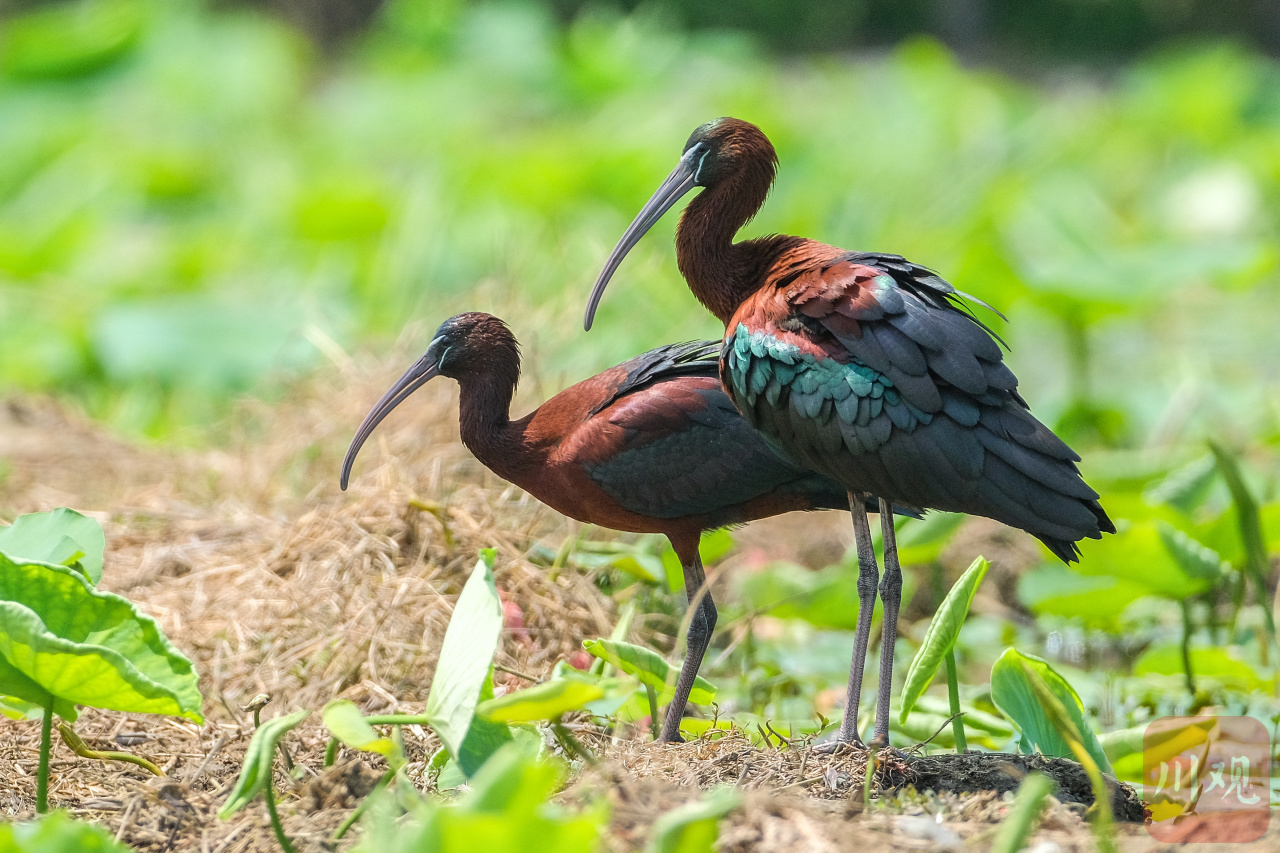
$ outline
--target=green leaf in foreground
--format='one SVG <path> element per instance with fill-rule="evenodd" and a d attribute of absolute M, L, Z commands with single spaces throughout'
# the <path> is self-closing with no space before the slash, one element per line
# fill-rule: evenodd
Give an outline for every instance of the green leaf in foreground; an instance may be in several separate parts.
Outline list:
<path fill-rule="evenodd" d="M 439 661 L 432 683 L 425 712 L 433 728 L 452 755 L 458 756 L 471 725 L 498 643 L 502 627 L 502 608 L 492 573 L 492 552 L 487 552 L 476 564 L 458 599 L 443 640 Z"/>
<path fill-rule="evenodd" d="M 59 508 L 49 512 L 30 513 L 18 516 L 11 526 L 0 528 L 0 552 L 16 562 L 32 561 L 72 566 L 78 563 L 94 585 L 100 582 L 104 563 L 105 537 L 100 525 L 96 520 L 68 508 Z"/>
<path fill-rule="evenodd" d="M 87 3 L 55 4 L 35 8 L 6 20 L 7 31 L 0 47 L 0 70 L 15 78 L 38 79 L 75 77 L 98 69 L 125 55 L 138 40 L 147 20 L 147 5 L 136 0 L 101 0 Z"/>
<path fill-rule="evenodd" d="M 52 697 L 54 713 L 65 720 L 73 722 L 78 718 L 78 712 L 73 703 L 61 698 L 53 697 L 46 689 L 9 663 L 4 656 L 0 654 L 0 693 L 6 694 L 0 701 L 0 713 L 15 719 L 41 719 Z"/>
<path fill-rule="evenodd" d="M 128 853 L 128 848 L 116 843 L 102 827 L 95 823 L 75 820 L 63 811 L 55 811 L 31 823 L 0 823 L 0 853 Z"/>
<path fill-rule="evenodd" d="M 285 734 L 303 722 L 311 712 L 304 709 L 285 716 L 275 718 L 264 723 L 254 734 L 247 748 L 241 772 L 236 784 L 218 814 L 219 818 L 226 819 L 249 803 L 272 782 L 272 765 L 278 743 Z"/>
<path fill-rule="evenodd" d="M 1080 725 L 1069 702 L 1064 702 L 1058 691 L 1042 675 L 1042 670 L 1024 659 L 1016 662 L 1041 709 L 1050 723 L 1067 742 L 1076 761 L 1080 763 L 1089 778 L 1095 801 L 1089 812 L 1094 833 L 1100 853 L 1116 853 L 1112 829 L 1113 817 L 1109 792 L 1095 755 L 1084 744 L 1089 739 L 1097 746 L 1097 740 L 1089 727 Z"/>
<path fill-rule="evenodd" d="M 1006 740 L 1014 736 L 1015 731 L 1011 724 L 1001 716 L 981 710 L 973 704 L 965 709 L 965 722 L 967 730 L 986 733 L 997 739 Z M 950 714 L 949 701 L 940 697 L 925 695 L 918 702 L 913 714 L 925 713 L 940 716 L 944 719 Z"/>
<path fill-rule="evenodd" d="M 718 836 L 720 819 L 741 805 L 742 793 L 731 787 L 725 786 L 711 790 L 700 800 L 683 805 L 661 815 L 654 822 L 651 838 L 645 849 L 646 853 L 711 853 Z"/>
<path fill-rule="evenodd" d="M 1023 781 L 1019 787 L 1012 807 L 1007 817 L 1001 824 L 992 847 L 993 853 L 1017 853 L 1023 849 L 1026 841 L 1034 830 L 1040 814 L 1043 810 L 1046 798 L 1054 791 L 1055 785 L 1052 779 L 1041 773 L 1031 773 Z"/>
<path fill-rule="evenodd" d="M 979 586 L 990 566 L 986 558 L 978 557 L 954 584 L 932 618 L 920 648 L 912 660 L 907 672 L 901 696 L 900 722 L 905 720 L 936 674 L 948 652 L 953 649 Z"/>
<path fill-rule="evenodd" d="M 508 723 L 553 720 L 570 711 L 580 710 L 588 703 L 604 697 L 606 691 L 597 684 L 571 677 L 553 680 L 482 702 L 476 709 L 477 715 L 491 721 Z"/>
<path fill-rule="evenodd" d="M 549 801 L 564 781 L 565 769 L 559 760 L 538 761 L 525 754 L 523 747 L 513 744 L 500 749 L 471 781 L 471 790 L 451 804 L 426 799 L 413 808 L 408 820 L 397 820 L 395 813 L 385 809 L 373 811 L 359 849 L 368 853 L 448 853 L 459 850 L 523 851 L 546 850 L 558 853 L 593 853 L 607 819 L 607 807 L 602 799 L 596 807 L 576 815 Z"/>
<path fill-rule="evenodd" d="M 654 689 L 660 702 L 669 701 L 673 696 L 677 672 L 658 654 L 646 648 L 628 643 L 612 640 L 597 639 L 584 641 L 583 646 L 590 654 L 611 664 L 621 671 L 636 677 L 643 684 Z M 714 701 L 717 688 L 698 675 L 690 693 L 689 701 L 695 704 L 708 704 Z"/>
<path fill-rule="evenodd" d="M 43 706 L 9 695 L 0 695 L 0 714 L 14 720 L 39 720 L 43 715 Z M 69 712 L 73 715 L 70 719 L 74 720 L 75 710 L 72 705 Z M 5 664 L 0 658 L 0 666 Z M 0 681 L 4 681 L 4 676 L 0 676 Z M 57 714 L 58 709 L 54 708 Z"/>
<path fill-rule="evenodd" d="M 1047 714 L 1024 670 L 1024 665 L 1039 675 L 1049 690 L 1061 703 L 1067 715 L 1079 731 L 1084 748 L 1102 770 L 1109 772 L 1110 764 L 1096 736 L 1084 717 L 1082 701 L 1071 686 L 1046 661 L 1009 647 L 993 665 L 991 677 L 991 699 L 1000 710 L 1020 731 L 1019 746 L 1024 755 L 1038 751 L 1049 756 L 1075 758 L 1068 740 Z"/>
<path fill-rule="evenodd" d="M 155 622 L 122 597 L 95 589 L 80 572 L 66 567 L 14 561 L 0 553 L 0 660 L 0 692 L 39 704 L 42 700 L 29 694 L 32 683 L 59 701 L 125 712 L 171 714 L 202 722 L 202 701 L 193 664 L 170 644 Z M 62 716 L 65 705 L 55 707 Z"/>
<path fill-rule="evenodd" d="M 468 778 L 474 776 L 487 761 L 504 746 L 513 740 L 511 729 L 504 723 L 491 721 L 482 717 L 473 715 L 465 736 L 455 756 L 459 767 Z M 483 683 L 476 704 L 481 704 L 494 698 L 493 679 L 493 670 L 491 666 Z"/>
<path fill-rule="evenodd" d="M 1148 724 L 1144 724 L 1124 729 L 1107 732 L 1099 736 L 1099 741 L 1111 763 L 1113 775 L 1118 779 L 1134 783 L 1141 783 L 1144 759 L 1144 737 L 1148 730 Z"/>
<path fill-rule="evenodd" d="M 362 751 L 377 753 L 391 758 L 398 750 L 391 738 L 380 736 L 367 721 L 353 701 L 346 699 L 337 699 L 327 703 L 322 713 L 323 722 L 333 736 L 349 747 Z"/>

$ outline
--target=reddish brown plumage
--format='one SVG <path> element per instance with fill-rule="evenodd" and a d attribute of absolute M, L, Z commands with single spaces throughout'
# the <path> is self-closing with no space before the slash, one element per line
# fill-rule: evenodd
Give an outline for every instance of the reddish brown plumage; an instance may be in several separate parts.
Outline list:
<path fill-rule="evenodd" d="M 679 552 L 688 553 L 704 530 L 793 511 L 821 508 L 822 491 L 762 491 L 748 500 L 720 505 L 709 511 L 669 518 L 656 517 L 627 509 L 588 473 L 648 437 L 668 435 L 697 426 L 689 418 L 708 409 L 708 399 L 722 395 L 721 384 L 706 361 L 700 375 L 658 376 L 653 383 L 627 389 L 633 362 L 621 364 L 565 389 L 522 418 L 510 420 L 507 413 L 519 376 L 517 344 L 504 323 L 488 315 L 461 315 L 450 322 L 468 330 L 453 347 L 441 373 L 460 382 L 459 419 L 463 444 L 487 467 L 566 516 L 619 531 L 667 534 Z M 762 445 L 741 448 L 748 457 L 761 451 Z"/>
<path fill-rule="evenodd" d="M 1033 532 L 1066 561 L 1076 557 L 1075 540 L 1113 529 L 1092 491 L 1082 484 L 1073 464 L 1078 458 L 1028 413 L 992 334 L 968 313 L 955 289 L 928 270 L 896 256 L 852 252 L 801 237 L 774 235 L 734 243 L 734 235 L 763 205 L 776 172 L 777 156 L 763 131 L 748 122 L 725 117 L 701 126 L 690 136 L 680 162 L 620 241 L 593 291 L 588 321 L 613 270 L 642 234 L 688 190 L 702 188 L 683 211 L 676 239 L 678 262 L 694 295 L 727 326 L 721 373 L 725 388 L 749 422 L 809 467 L 839 481 L 854 492 L 871 491 L 907 505 L 985 515 Z M 834 407 L 850 394 L 833 363 L 874 377 L 875 415 Z M 814 358 L 813 368 L 793 369 L 795 353 Z M 768 366 L 777 353 L 785 353 L 779 371 Z M 911 441 L 935 444 L 905 452 Z"/>
<path fill-rule="evenodd" d="M 625 509 L 590 478 L 584 465 L 606 461 L 626 447 L 627 437 L 623 419 L 637 425 L 645 421 L 659 428 L 684 411 L 695 411 L 701 406 L 695 390 L 720 391 L 718 378 L 692 376 L 659 391 L 651 388 L 609 403 L 594 415 L 585 415 L 615 395 L 627 372 L 618 365 L 561 392 L 524 417 L 510 422 L 499 431 L 463 428 L 462 441 L 486 467 L 538 498 L 544 504 L 573 519 L 620 531 L 667 534 L 678 552 L 685 553 L 696 544 L 702 531 L 717 526 L 700 515 L 666 519 L 654 518 Z M 741 522 L 789 511 L 814 508 L 793 496 L 780 502 L 768 495 L 742 507 Z M 483 420 L 486 404 L 464 392 L 459 406 L 462 421 Z"/>

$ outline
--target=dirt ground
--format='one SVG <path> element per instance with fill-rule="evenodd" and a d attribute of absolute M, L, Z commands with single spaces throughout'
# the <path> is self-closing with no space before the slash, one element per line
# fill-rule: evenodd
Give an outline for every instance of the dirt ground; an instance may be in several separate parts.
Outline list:
<path fill-rule="evenodd" d="M 505 599 L 520 606 L 528 633 L 505 635 L 498 653 L 499 686 L 521 686 L 614 625 L 613 604 L 584 572 L 547 570 L 526 556 L 535 542 L 555 549 L 581 530 L 482 469 L 457 441 L 455 386 L 433 382 L 379 429 L 358 460 L 351 490 L 342 494 L 336 484 L 340 459 L 356 423 L 399 370 L 394 365 L 346 364 L 272 405 L 247 401 L 236 411 L 234 432 L 222 450 L 161 450 L 120 441 L 87 420 L 45 399 L 0 400 L 0 518 L 65 505 L 94 513 L 106 527 L 108 545 L 102 587 L 126 595 L 151 614 L 201 671 L 207 723 L 88 710 L 75 725 L 89 746 L 129 750 L 149 757 L 168 774 L 159 779 L 130 766 L 79 759 L 55 738 L 50 801 L 94 821 L 139 851 L 241 852 L 278 850 L 260 801 L 224 822 L 214 815 L 235 780 L 253 723 L 241 707 L 260 692 L 272 696 L 263 718 L 347 696 L 367 713 L 420 712 L 453 602 L 481 546 L 499 549 L 495 578 Z M 864 803 L 865 753 L 819 755 L 806 748 L 757 749 L 738 736 L 669 747 L 582 729 L 578 734 L 604 761 L 575 775 L 562 797 L 568 802 L 606 793 L 613 807 L 607 849 L 626 852 L 644 847 L 654 817 L 725 781 L 745 790 L 745 803 L 722 823 L 720 851 L 981 850 L 989 847 L 1012 797 L 994 790 L 960 793 L 940 790 L 969 772 L 1002 775 L 1014 787 L 1027 765 L 967 766 L 963 774 L 934 757 L 907 767 L 889 760 L 878 772 L 886 792 Z M 358 829 L 334 847 L 327 840 L 377 778 L 377 770 L 346 754 L 333 769 L 321 767 L 325 738 L 317 713 L 285 739 L 302 781 L 277 773 L 286 830 L 302 851 L 348 849 L 358 838 Z M 737 561 L 781 552 L 817 566 L 845 550 L 847 525 L 832 514 L 770 520 L 743 531 Z M 23 820 L 33 813 L 38 724 L 0 721 L 0 814 Z M 1067 783 L 1052 802 L 1031 847 L 1041 853 L 1093 850 L 1078 786 Z M 431 731 L 410 726 L 404 734 L 414 776 L 438 745 Z M 1120 850 L 1164 851 L 1137 822 L 1121 828 Z M 1280 825 L 1254 845 L 1220 845 L 1233 851 L 1280 849 Z M 648 638 L 642 619 L 633 638 Z M 902 784 L 923 779 L 920 791 Z"/>

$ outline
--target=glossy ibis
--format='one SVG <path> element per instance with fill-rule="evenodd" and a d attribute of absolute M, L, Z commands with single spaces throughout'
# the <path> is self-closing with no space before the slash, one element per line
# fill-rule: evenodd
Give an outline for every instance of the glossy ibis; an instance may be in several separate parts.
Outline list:
<path fill-rule="evenodd" d="M 651 350 L 560 392 L 524 418 L 512 421 L 508 412 L 521 370 L 517 340 L 503 321 L 485 313 L 463 313 L 441 324 L 423 355 L 374 406 L 357 431 L 343 462 L 340 485 L 345 490 L 356 454 L 375 428 L 396 406 L 433 377 L 441 375 L 457 380 L 460 387 L 460 432 L 463 443 L 489 469 L 568 517 L 616 530 L 665 534 L 681 561 L 690 605 L 699 607 L 690 621 L 687 653 L 660 736 L 663 741 L 679 741 L 679 723 L 718 616 L 697 550 L 701 532 L 792 511 L 847 507 L 847 490 L 840 484 L 785 460 L 743 419 L 722 389 L 718 374 L 718 343 L 708 342 L 677 344 Z"/>
<path fill-rule="evenodd" d="M 846 708 L 838 742 L 858 742 L 857 716 L 863 670 L 878 579 L 885 612 L 874 741 L 887 743 L 889 699 L 901 580 L 891 516 L 881 513 L 886 569 L 879 580 L 865 509 L 868 494 L 913 509 L 931 508 L 986 516 L 1032 533 L 1065 562 L 1078 558 L 1077 541 L 1115 528 L 1075 465 L 1079 457 L 1030 413 L 993 333 L 970 312 L 963 295 L 932 271 L 895 255 L 849 251 L 796 236 L 772 235 L 734 243 L 734 235 L 762 207 L 775 176 L 778 157 L 762 130 L 742 120 L 722 118 L 700 126 L 689 138 L 678 164 L 642 209 L 609 257 L 590 297 L 584 323 L 588 329 L 606 285 L 626 254 L 661 216 L 695 186 L 703 189 L 685 208 L 676 234 L 678 264 L 696 298 L 726 325 L 719 368 L 724 387 L 747 420 L 792 459 L 841 483 L 848 490 L 860 563 L 860 607 Z"/>

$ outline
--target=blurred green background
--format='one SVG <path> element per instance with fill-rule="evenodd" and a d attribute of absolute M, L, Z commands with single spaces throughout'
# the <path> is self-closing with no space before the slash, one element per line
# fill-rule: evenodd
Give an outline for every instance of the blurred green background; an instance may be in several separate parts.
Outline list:
<path fill-rule="evenodd" d="M 8 5 L 0 41 L 0 380 L 8 390 L 57 392 L 124 433 L 201 439 L 238 392 L 263 393 L 338 350 L 382 346 L 412 320 L 429 327 L 460 309 L 490 310 L 512 320 L 537 374 L 551 384 L 578 378 L 656 344 L 719 331 L 689 296 L 674 266 L 672 215 L 633 254 L 604 304 L 599 334 L 583 335 L 577 323 L 586 293 L 611 244 L 675 159 L 690 129 L 710 117 L 732 113 L 763 125 L 778 146 L 783 169 L 773 197 L 749 232 L 786 231 L 849 247 L 903 252 L 1008 314 L 1011 359 L 1036 410 L 1078 442 L 1133 448 L 1225 431 L 1236 442 L 1277 432 L 1277 179 L 1280 175 L 1280 67 L 1263 56 L 1280 32 L 1252 3 L 1136 2 L 812 3 L 780 18 L 781 4 L 629 4 L 286 0 L 254 6 L 186 0 L 85 0 Z"/>
<path fill-rule="evenodd" d="M 691 129 L 716 115 L 735 115 L 761 124 L 780 151 L 780 181 L 748 235 L 777 231 L 910 256 L 1006 314 L 1010 360 L 1035 411 L 1076 446 L 1122 533 L 1085 547 L 1079 572 L 1047 563 L 1016 579 L 1016 605 L 1036 622 L 977 617 L 957 652 L 973 677 L 1013 640 L 1056 658 L 1105 729 L 1210 706 L 1267 716 L 1278 713 L 1272 610 L 1280 539 L 1280 64 L 1280 12 L 1267 0 L 942 0 L 770 3 L 405 0 L 276 0 L 254 4 L 184 0 L 27 1 L 0 7 L 0 392 L 55 394 L 125 435 L 182 443 L 218 442 L 237 394 L 274 395 L 308 371 L 357 351 L 385 352 L 407 326 L 417 347 L 440 321 L 459 310 L 487 310 L 511 320 L 539 389 L 555 389 L 658 344 L 721 332 L 692 298 L 675 268 L 672 214 L 628 257 L 590 335 L 580 329 L 585 297 L 611 246 L 676 159 Z M 759 644 L 739 667 L 745 706 L 805 718 L 815 686 L 840 683 L 848 639 L 822 602 L 849 602 L 851 570 L 804 573 L 782 563 L 746 579 L 745 612 L 791 620 L 791 639 Z M 904 562 L 934 568 L 911 574 L 938 599 L 945 587 L 939 561 L 955 520 L 941 516 L 903 531 Z M 830 673 L 800 666 L 827 646 Z M 1228 450 L 1215 460 L 1204 441 L 1212 437 Z M 982 709 L 981 686 L 965 692 Z"/>

